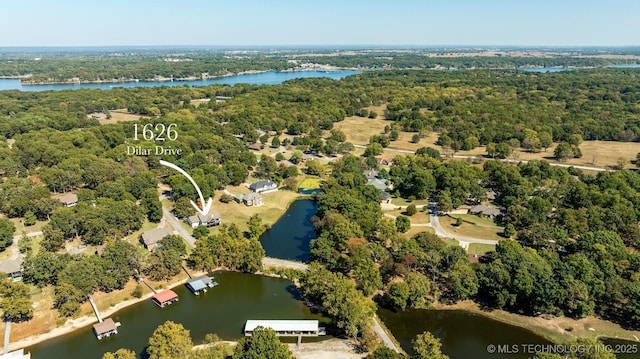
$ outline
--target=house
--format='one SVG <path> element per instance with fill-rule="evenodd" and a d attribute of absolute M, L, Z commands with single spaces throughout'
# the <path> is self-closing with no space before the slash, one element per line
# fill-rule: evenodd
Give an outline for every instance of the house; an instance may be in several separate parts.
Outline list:
<path fill-rule="evenodd" d="M 244 203 L 247 206 L 260 206 L 264 204 L 263 202 L 263 198 L 260 194 L 254 193 L 250 193 L 248 194 L 238 194 L 234 196 L 235 200 L 238 202 Z"/>
<path fill-rule="evenodd" d="M 142 233 L 140 240 L 144 247 L 150 251 L 151 251 L 159 246 L 158 243 L 163 238 L 173 234 L 173 230 L 167 226 L 163 228 L 158 228 L 148 231 Z"/>
<path fill-rule="evenodd" d="M 486 196 L 488 201 L 495 202 L 499 197 L 499 196 L 493 189 L 489 189 L 491 190 L 486 191 Z"/>
<path fill-rule="evenodd" d="M 268 193 L 275 192 L 279 189 L 278 188 L 276 183 L 270 180 L 262 180 L 251 184 L 249 187 L 253 192 L 258 193 Z"/>
<path fill-rule="evenodd" d="M 174 291 L 170 290 L 165 290 L 156 294 L 152 297 L 152 301 L 156 304 L 162 308 L 163 307 L 179 300 L 178 296 Z"/>
<path fill-rule="evenodd" d="M 383 179 L 374 178 L 370 178 L 367 180 L 367 184 L 374 186 L 377 189 L 381 191 L 383 191 L 388 187 L 387 182 L 387 181 Z"/>
<path fill-rule="evenodd" d="M 20 349 L 15 351 L 2 354 L 0 354 L 0 359 L 30 359 L 31 357 L 30 353 L 24 353 L 24 349 Z"/>
<path fill-rule="evenodd" d="M 498 208 L 494 207 L 490 207 L 483 205 L 478 205 L 471 207 L 468 211 L 469 214 L 472 214 L 480 217 L 493 219 L 501 215 L 502 211 Z"/>
<path fill-rule="evenodd" d="M 7 259 L 1 262 L 0 263 L 0 272 L 6 273 L 7 277 L 11 279 L 15 282 L 20 280 L 21 282 L 23 273 L 22 270 L 23 256 L 19 255 L 17 259 Z"/>
<path fill-rule="evenodd" d="M 364 172 L 365 177 L 368 179 L 375 179 L 378 177 L 379 173 L 379 171 L 371 169 Z"/>
<path fill-rule="evenodd" d="M 61 203 L 66 207 L 71 207 L 76 205 L 78 201 L 78 197 L 77 194 L 68 192 L 63 194 L 58 198 Z"/>
<path fill-rule="evenodd" d="M 118 334 L 117 328 L 117 324 L 110 318 L 108 318 L 103 321 L 93 325 L 93 329 L 96 336 L 99 340 L 103 338 L 111 336 L 113 334 Z"/>
<path fill-rule="evenodd" d="M 387 192 L 383 190 L 381 190 L 380 193 L 380 197 L 382 202 L 386 202 L 389 203 L 391 195 Z"/>
<path fill-rule="evenodd" d="M 187 218 L 187 223 L 193 228 L 200 226 L 204 226 L 209 227 L 216 226 L 221 224 L 221 217 L 220 213 L 216 211 L 211 211 L 208 215 L 204 216 L 202 214 L 198 214 L 191 216 Z"/>
<path fill-rule="evenodd" d="M 206 275 L 201 275 L 203 276 L 196 277 L 188 280 L 186 284 L 187 288 L 193 292 L 194 294 L 198 295 L 202 292 L 206 292 L 208 288 L 212 288 L 218 285 L 218 283 L 213 281 L 213 278 Z"/>

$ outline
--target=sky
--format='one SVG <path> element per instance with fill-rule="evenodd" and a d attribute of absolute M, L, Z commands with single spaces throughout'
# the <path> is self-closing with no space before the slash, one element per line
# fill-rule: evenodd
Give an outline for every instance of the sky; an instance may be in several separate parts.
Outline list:
<path fill-rule="evenodd" d="M 364 0 L 179 0 L 0 0 L 0 47 L 19 46 L 118 46 L 199 45 L 234 46 L 267 45 L 409 45 L 442 46 L 449 45 L 506 46 L 640 46 L 640 0 L 438 0 L 396 0 L 392 1 Z"/>

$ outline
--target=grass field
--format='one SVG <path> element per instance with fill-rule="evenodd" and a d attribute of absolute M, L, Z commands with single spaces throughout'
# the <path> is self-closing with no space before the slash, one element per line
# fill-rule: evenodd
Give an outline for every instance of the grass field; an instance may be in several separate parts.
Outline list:
<path fill-rule="evenodd" d="M 316 178 L 306 177 L 308 178 L 304 178 L 299 184 L 298 187 L 304 190 L 317 189 L 321 188 L 320 187 L 321 180 L 320 178 Z"/>
<path fill-rule="evenodd" d="M 635 167 L 629 161 L 634 160 L 640 151 L 640 142 L 590 141 L 584 141 L 580 146 L 583 156 L 575 159 L 568 159 L 564 164 L 607 168 L 617 165 L 620 159 L 627 159 L 626 169 Z M 370 137 L 384 132 L 384 127 L 391 123 L 384 118 L 386 105 L 368 107 L 368 109 L 378 112 L 376 119 L 370 119 L 357 116 L 346 117 L 343 121 L 336 123 L 334 127 L 340 129 L 345 132 L 348 141 L 358 145 L 367 145 Z M 392 142 L 382 155 L 388 159 L 399 154 L 397 150 L 414 152 L 419 148 L 427 146 L 436 149 L 445 156 L 446 152 L 442 147 L 435 144 L 439 136 L 439 132 L 431 132 L 417 143 L 412 143 L 411 139 L 415 133 L 401 131 L 398 139 Z M 546 160 L 552 162 L 557 162 L 553 156 L 553 152 L 557 144 L 553 144 L 549 149 L 536 153 L 530 153 L 520 149 L 509 159 L 520 160 Z M 469 151 L 459 151 L 454 154 L 464 156 L 486 156 L 486 148 L 482 146 Z M 452 154 L 449 150 L 448 154 Z"/>
<path fill-rule="evenodd" d="M 462 218 L 464 221 L 471 222 L 477 225 L 481 226 L 494 227 L 498 227 L 493 220 L 486 218 L 482 218 L 474 215 L 466 214 L 450 214 L 451 217 L 458 218 Z"/>
<path fill-rule="evenodd" d="M 141 118 L 152 118 L 152 116 L 147 116 L 135 114 L 128 113 L 126 109 L 119 109 L 110 111 L 111 119 L 102 119 L 98 121 L 102 125 L 110 124 L 118 122 L 124 122 L 137 121 Z"/>
<path fill-rule="evenodd" d="M 410 201 L 406 199 L 398 197 L 394 197 L 391 199 L 391 203 L 397 206 L 407 206 L 411 204 L 415 204 L 416 206 L 425 205 L 429 203 L 429 199 Z"/>
<path fill-rule="evenodd" d="M 334 128 L 342 130 L 346 135 L 346 141 L 356 144 L 360 144 L 364 145 L 369 143 L 369 139 L 371 136 L 384 133 L 384 127 L 391 123 L 385 120 L 383 115 L 387 105 L 383 106 L 371 106 L 367 109 L 377 112 L 378 116 L 374 119 L 366 118 L 358 116 L 353 116 L 347 117 L 343 120 L 334 124 Z"/>
<path fill-rule="evenodd" d="M 247 229 L 247 222 L 252 215 L 259 214 L 262 218 L 264 224 L 272 225 L 279 219 L 286 210 L 291 202 L 303 195 L 287 190 L 279 190 L 278 192 L 263 194 L 264 205 L 256 207 L 249 207 L 234 201 L 227 203 L 223 203 L 219 201 L 222 192 L 217 192 L 214 201 L 213 208 L 221 214 L 223 223 L 234 223 L 242 230 Z M 231 193 L 250 193 L 246 187 L 237 186 L 239 187 L 227 187 Z"/>
<path fill-rule="evenodd" d="M 463 222 L 460 226 L 455 226 L 456 220 L 450 217 L 443 216 L 439 218 L 442 226 L 448 232 L 457 234 L 461 236 L 471 237 L 476 238 L 482 239 L 497 240 L 501 240 L 505 238 L 500 235 L 503 231 L 501 228 L 493 228 L 478 226 L 471 224 Z"/>
<path fill-rule="evenodd" d="M 478 243 L 470 243 L 467 249 L 467 252 L 471 254 L 483 255 L 487 253 L 487 252 L 494 251 L 495 249 L 495 245 L 486 244 Z"/>

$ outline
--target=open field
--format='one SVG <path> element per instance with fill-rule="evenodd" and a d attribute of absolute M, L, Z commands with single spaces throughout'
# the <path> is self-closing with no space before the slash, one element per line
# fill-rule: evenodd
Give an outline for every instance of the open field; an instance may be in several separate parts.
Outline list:
<path fill-rule="evenodd" d="M 299 183 L 298 187 L 305 190 L 315 189 L 319 189 L 320 187 L 321 179 L 319 178 L 306 177 Z"/>
<path fill-rule="evenodd" d="M 250 207 L 234 201 L 227 203 L 223 203 L 219 201 L 222 191 L 217 192 L 214 201 L 213 208 L 221 214 L 222 219 L 222 223 L 235 223 L 242 230 L 247 229 L 247 222 L 252 215 L 259 214 L 262 218 L 264 224 L 272 225 L 279 219 L 286 210 L 291 202 L 303 196 L 298 193 L 286 190 L 280 190 L 276 192 L 263 195 L 264 205 L 256 207 Z M 249 193 L 249 189 L 242 186 L 236 187 L 228 187 L 227 189 L 232 193 Z"/>
<path fill-rule="evenodd" d="M 460 226 L 455 226 L 456 220 L 450 217 L 442 216 L 439 219 L 442 226 L 446 231 L 462 236 L 482 239 L 495 240 L 501 240 L 505 239 L 500 234 L 504 231 L 500 228 L 493 228 L 475 225 L 463 222 Z"/>
<path fill-rule="evenodd" d="M 385 213 L 390 214 L 397 217 L 398 216 L 403 215 L 407 216 L 410 220 L 411 224 L 421 224 L 430 223 L 430 221 L 429 214 L 421 211 L 420 210 L 415 214 L 411 216 L 406 215 L 404 209 L 401 210 L 385 211 Z"/>
<path fill-rule="evenodd" d="M 98 121 L 102 125 L 110 124 L 118 122 L 124 122 L 137 121 L 141 118 L 152 118 L 152 116 L 147 116 L 135 114 L 128 113 L 126 109 L 119 109 L 110 111 L 111 119 L 102 119 Z"/>
<path fill-rule="evenodd" d="M 584 141 L 580 146 L 583 155 L 581 158 L 571 159 L 561 162 L 566 164 L 605 168 L 615 166 L 621 158 L 630 161 L 636 159 L 636 154 L 640 152 L 640 142 L 592 141 Z M 385 105 L 368 107 L 368 109 L 378 112 L 376 119 L 370 119 L 357 116 L 346 117 L 343 121 L 337 123 L 333 126 L 345 132 L 347 140 L 357 145 L 367 145 L 371 136 L 383 133 L 385 126 L 391 123 L 384 118 Z M 435 144 L 439 136 L 439 132 L 431 132 L 418 143 L 412 143 L 411 139 L 415 133 L 401 131 L 397 140 L 391 142 L 388 148 L 383 152 L 383 157 L 392 158 L 400 153 L 392 150 L 398 150 L 415 152 L 419 148 L 428 146 L 437 149 L 444 156 L 453 154 L 450 150 L 446 151 L 440 146 Z M 553 152 L 557 144 L 554 143 L 551 147 L 538 153 L 530 153 L 520 149 L 508 159 L 519 160 L 546 160 L 552 162 L 557 162 L 553 156 Z M 486 148 L 482 146 L 469 151 L 459 151 L 454 154 L 462 156 L 486 156 Z M 626 168 L 634 168 L 632 164 L 628 163 Z"/>
<path fill-rule="evenodd" d="M 531 317 L 507 312 L 500 310 L 493 310 L 489 311 L 481 309 L 479 304 L 469 300 L 459 302 L 453 305 L 436 304 L 433 309 L 465 310 L 474 313 L 486 316 L 490 318 L 510 324 L 526 328 L 557 343 L 562 343 L 574 340 L 578 338 L 595 338 L 601 336 L 614 337 L 636 341 L 640 336 L 640 331 L 625 330 L 617 324 L 591 316 L 577 320 L 565 317 Z"/>
<path fill-rule="evenodd" d="M 417 206 L 425 205 L 429 203 L 429 199 L 419 200 L 409 201 L 409 200 L 399 197 L 394 197 L 391 199 L 391 203 L 397 206 L 407 206 L 411 204 L 415 204 Z"/>
<path fill-rule="evenodd" d="M 435 233 L 432 227 L 412 227 L 405 233 L 403 233 L 404 236 L 409 239 L 413 237 L 415 235 L 422 232 Z"/>
<path fill-rule="evenodd" d="M 381 106 L 371 106 L 366 109 L 372 110 L 378 113 L 378 116 L 374 119 L 357 116 L 353 116 L 347 117 L 343 120 L 334 124 L 334 128 L 342 130 L 346 135 L 346 141 L 356 144 L 368 144 L 371 136 L 384 133 L 384 127 L 392 123 L 385 120 L 383 115 L 387 105 Z"/>
<path fill-rule="evenodd" d="M 451 217 L 456 218 L 463 218 L 461 219 L 467 222 L 470 222 L 479 226 L 492 227 L 498 227 L 501 229 L 504 227 L 497 226 L 493 220 L 486 218 L 482 218 L 478 216 L 467 214 L 450 214 Z"/>
<path fill-rule="evenodd" d="M 487 253 L 487 252 L 494 251 L 496 246 L 494 245 L 478 243 L 470 243 L 467 249 L 467 252 L 471 254 L 483 255 Z"/>

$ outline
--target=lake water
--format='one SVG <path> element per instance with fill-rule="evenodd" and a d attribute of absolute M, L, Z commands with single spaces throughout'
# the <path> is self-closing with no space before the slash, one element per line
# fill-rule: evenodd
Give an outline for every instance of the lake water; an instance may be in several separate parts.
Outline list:
<path fill-rule="evenodd" d="M 87 84 L 65 84 L 33 85 L 23 86 L 19 79 L 0 79 L 0 90 L 42 91 L 51 90 L 62 90 L 86 88 L 95 88 L 107 90 L 116 87 L 130 88 L 135 87 L 179 86 L 206 86 L 214 84 L 225 84 L 232 85 L 240 83 L 257 84 L 279 84 L 285 81 L 298 78 L 312 78 L 325 77 L 335 79 L 340 79 L 350 75 L 359 74 L 359 71 L 343 70 L 338 70 L 334 71 L 312 71 L 278 72 L 273 71 L 254 74 L 243 74 L 205 80 L 162 82 L 144 81 L 134 82 Z"/>
<path fill-rule="evenodd" d="M 207 333 L 215 333 L 225 340 L 236 340 L 243 336 L 244 323 L 249 319 L 318 319 L 325 323 L 330 321 L 321 315 L 312 313 L 303 303 L 293 284 L 289 281 L 282 279 L 232 272 L 221 272 L 214 275 L 220 285 L 198 296 L 193 295 L 184 285 L 173 289 L 180 297 L 178 302 L 164 308 L 159 307 L 148 300 L 121 310 L 111 317 L 114 321 L 122 323 L 118 334 L 101 340 L 97 340 L 91 326 L 25 349 L 32 353 L 32 359 L 86 359 L 101 358 L 103 353 L 121 348 L 128 348 L 135 351 L 139 355 L 143 353 L 146 345 L 155 328 L 168 320 L 183 324 L 190 331 L 195 343 L 201 342 Z"/>
<path fill-rule="evenodd" d="M 525 359 L 531 356 L 520 347 L 521 344 L 550 344 L 551 342 L 525 329 L 507 324 L 482 316 L 463 311 L 443 310 L 410 310 L 395 312 L 382 308 L 377 311 L 379 316 L 401 345 L 404 350 L 411 354 L 411 342 L 418 334 L 429 331 L 442 342 L 442 352 L 452 359 Z M 518 354 L 512 349 L 510 354 L 488 353 L 488 345 L 518 345 Z"/>
<path fill-rule="evenodd" d="M 285 213 L 260 239 L 262 245 L 265 250 L 267 256 L 275 258 L 296 260 L 304 262 L 308 261 L 310 250 L 309 242 L 317 237 L 314 226 L 310 219 L 317 213 L 317 202 L 306 199 L 294 201 Z"/>

